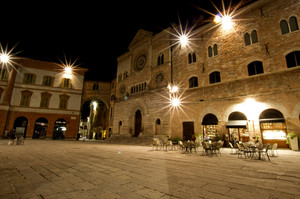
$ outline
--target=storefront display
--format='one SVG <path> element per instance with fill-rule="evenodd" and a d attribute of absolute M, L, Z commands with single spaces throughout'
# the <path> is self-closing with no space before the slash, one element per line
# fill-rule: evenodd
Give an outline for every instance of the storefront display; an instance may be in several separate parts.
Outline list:
<path fill-rule="evenodd" d="M 277 143 L 279 147 L 287 147 L 286 140 L 286 129 L 285 122 L 281 121 L 277 121 L 275 120 L 273 121 L 261 122 L 261 126 L 262 138 L 264 144 L 272 144 Z"/>
<path fill-rule="evenodd" d="M 229 141 L 233 143 L 237 141 L 248 142 L 250 140 L 248 130 L 247 132 L 247 128 L 229 128 Z"/>
<path fill-rule="evenodd" d="M 218 135 L 217 132 L 217 125 L 204 125 L 204 138 L 212 140 L 215 140 Z"/>

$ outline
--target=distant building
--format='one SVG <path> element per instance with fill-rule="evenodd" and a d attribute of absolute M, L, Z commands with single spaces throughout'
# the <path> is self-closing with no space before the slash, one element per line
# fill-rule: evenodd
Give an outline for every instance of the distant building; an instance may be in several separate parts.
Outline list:
<path fill-rule="evenodd" d="M 109 123 L 110 101 L 110 94 L 112 89 L 110 82 L 92 81 L 85 81 L 84 86 L 82 100 L 81 122 L 80 126 L 82 130 L 81 137 L 92 139 L 102 139 L 108 137 L 108 131 L 110 126 Z"/>
<path fill-rule="evenodd" d="M 0 125 L 0 136 L 5 137 L 14 129 L 16 134 L 27 138 L 40 139 L 50 138 L 51 139 L 76 139 L 79 127 L 81 102 L 84 77 L 84 73 L 88 70 L 78 67 L 71 71 L 64 70 L 62 66 L 55 63 L 40 61 L 29 59 L 16 59 L 14 66 L 17 69 L 1 67 L 0 71 L 0 116 L 1 120 Z"/>
<path fill-rule="evenodd" d="M 286 135 L 289 131 L 293 131 L 300 137 L 300 36 L 299 32 L 300 12 L 300 6 L 299 1 L 289 0 L 259 0 L 235 11 L 240 14 L 234 18 L 244 19 L 234 21 L 230 30 L 223 30 L 222 25 L 214 28 L 215 24 L 212 22 L 192 30 L 189 46 L 185 47 L 175 44 L 176 38 L 170 32 L 175 33 L 171 28 L 156 34 L 140 29 L 129 46 L 129 51 L 118 57 L 118 64 L 115 95 L 113 107 L 113 134 L 123 136 L 153 136 L 166 135 L 172 137 L 178 137 L 188 140 L 193 135 L 199 135 L 212 139 L 222 139 L 227 142 L 257 140 L 267 143 L 278 143 L 280 147 L 286 147 Z M 171 99 L 179 95 L 181 99 L 179 107 L 171 107 Z M 167 87 L 172 83 L 179 85 L 179 91 L 171 94 Z"/>

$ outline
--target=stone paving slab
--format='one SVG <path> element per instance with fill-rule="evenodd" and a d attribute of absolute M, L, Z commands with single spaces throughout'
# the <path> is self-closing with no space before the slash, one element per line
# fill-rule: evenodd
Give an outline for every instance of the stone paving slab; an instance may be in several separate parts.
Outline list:
<path fill-rule="evenodd" d="M 271 157 L 271 161 L 240 158 L 235 155 L 230 154 L 230 149 L 222 149 L 222 156 L 202 156 L 202 152 L 188 154 L 177 151 L 157 151 L 148 146 L 139 146 L 110 144 L 99 142 L 64 141 L 42 140 L 25 140 L 25 145 L 7 146 L 7 140 L 0 140 L 0 199 L 12 198 L 65 199 L 76 198 L 80 199 L 87 198 L 127 198 L 133 199 L 146 198 L 160 198 L 164 199 L 183 198 L 225 198 L 258 199 L 262 198 L 269 199 L 300 199 L 300 153 L 288 150 L 278 150 L 279 156 Z"/>

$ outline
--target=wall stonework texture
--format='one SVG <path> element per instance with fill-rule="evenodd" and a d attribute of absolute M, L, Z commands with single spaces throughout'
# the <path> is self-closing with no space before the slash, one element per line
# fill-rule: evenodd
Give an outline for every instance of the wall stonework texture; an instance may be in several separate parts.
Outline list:
<path fill-rule="evenodd" d="M 117 77 L 121 75 L 126 71 L 129 78 L 116 80 L 116 99 L 114 103 L 113 134 L 118 135 L 131 136 L 130 132 L 134 132 L 136 111 L 140 109 L 142 116 L 142 136 L 154 136 L 157 132 L 157 119 L 161 120 L 159 134 L 175 137 L 183 137 L 183 122 L 190 121 L 194 122 L 194 134 L 203 134 L 203 127 L 202 123 L 204 116 L 210 113 L 215 115 L 218 120 L 217 132 L 221 135 L 228 135 L 226 124 L 231 113 L 237 111 L 243 113 L 248 119 L 247 129 L 251 137 L 261 133 L 259 117 L 262 112 L 268 109 L 278 110 L 284 117 L 287 131 L 293 131 L 300 137 L 300 66 L 288 68 L 285 55 L 295 51 L 300 51 L 300 35 L 298 30 L 282 35 L 279 22 L 284 19 L 288 21 L 290 17 L 296 17 L 299 25 L 300 19 L 300 0 L 260 0 L 235 11 L 239 13 L 235 18 L 244 20 L 234 20 L 233 28 L 225 32 L 221 26 L 210 28 L 215 24 L 208 24 L 193 30 L 192 38 L 189 47 L 172 46 L 174 41 L 170 32 L 171 28 L 156 34 L 143 30 L 138 31 L 129 47 L 129 51 L 118 57 L 118 66 Z M 167 86 L 171 81 L 173 75 L 173 83 L 179 85 L 180 89 L 179 94 L 183 100 L 180 108 L 171 108 Z M 264 73 L 248 76 L 248 64 L 255 61 L 262 61 Z M 257 33 L 258 42 L 247 46 L 245 45 L 244 34 L 251 33 L 254 29 Z M 251 107 L 246 104 L 241 105 L 250 98 L 256 102 L 257 113 L 250 115 L 249 111 Z M 210 84 L 209 74 L 216 71 L 220 73 L 221 82 Z M 131 87 L 144 82 L 148 85 L 145 90 L 132 93 Z M 208 51 L 209 46 L 213 47 L 216 43 L 219 55 L 208 57 Z M 189 89 L 189 81 L 191 77 L 198 77 L 198 86 Z M 196 53 L 196 61 L 190 64 L 187 56 L 191 53 Z M 164 63 L 158 64 L 157 58 L 164 54 Z M 142 55 L 146 59 L 141 62 L 137 63 Z"/>

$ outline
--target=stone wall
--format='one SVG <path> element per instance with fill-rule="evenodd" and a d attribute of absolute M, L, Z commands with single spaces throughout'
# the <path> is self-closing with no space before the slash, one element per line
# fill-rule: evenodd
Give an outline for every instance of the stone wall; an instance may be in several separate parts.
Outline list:
<path fill-rule="evenodd" d="M 251 135 L 260 134 L 260 128 L 259 117 L 262 111 L 269 109 L 276 109 L 284 115 L 287 131 L 294 130 L 300 137 L 300 101 L 299 94 L 300 88 L 299 67 L 287 68 L 285 56 L 291 52 L 300 50 L 300 39 L 299 30 L 282 35 L 279 22 L 283 19 L 288 21 L 291 16 L 296 17 L 299 25 L 300 21 L 300 2 L 293 0 L 282 1 L 278 0 L 260 0 L 236 11 L 236 15 L 232 30 L 224 31 L 221 26 L 211 27 L 215 24 L 209 24 L 193 30 L 190 46 L 185 48 L 174 46 L 171 51 L 171 34 L 167 34 L 170 29 L 154 35 L 150 38 L 149 34 L 145 36 L 139 32 L 130 46 L 129 51 L 118 59 L 118 71 L 123 71 L 123 67 L 132 70 L 135 61 L 140 53 L 147 52 L 147 59 L 151 59 L 141 71 L 130 72 L 130 76 L 125 80 L 117 83 L 117 99 L 114 105 L 114 114 L 113 133 L 128 134 L 130 129 L 134 127 L 134 112 L 141 107 L 143 114 L 143 126 L 146 135 L 155 135 L 155 118 L 161 118 L 163 133 L 175 137 L 182 137 L 182 123 L 186 121 L 194 121 L 195 134 L 203 134 L 203 128 L 202 121 L 205 114 L 212 113 L 218 118 L 218 133 L 223 134 L 229 134 L 226 125 L 230 113 L 237 111 L 244 113 L 248 121 L 248 129 Z M 171 79 L 171 67 L 173 67 L 173 79 L 175 84 L 179 85 L 182 102 L 180 108 L 168 110 L 164 109 L 170 101 L 166 88 Z M 264 73 L 252 76 L 248 75 L 248 64 L 255 61 L 262 61 Z M 147 81 L 147 92 L 131 95 L 129 90 L 135 83 Z M 254 29 L 257 33 L 258 42 L 247 46 L 245 44 L 244 37 L 245 33 L 251 34 Z M 210 85 L 209 74 L 215 71 L 220 72 L 221 82 Z M 208 55 L 208 47 L 216 44 L 218 48 L 218 55 L 210 57 Z M 189 81 L 190 77 L 198 77 L 198 86 L 194 88 L 189 88 Z M 196 53 L 196 62 L 188 63 L 188 53 Z M 164 64 L 158 66 L 157 57 L 164 53 Z M 128 93 L 119 94 L 119 90 L 123 85 Z M 158 74 L 163 74 L 163 81 L 157 81 Z M 123 125 L 119 128 L 120 121 Z M 125 94 L 129 97 L 124 99 Z"/>

